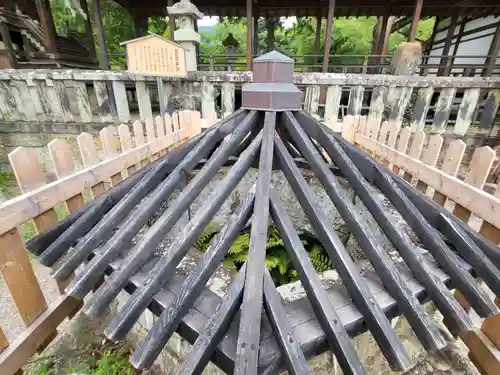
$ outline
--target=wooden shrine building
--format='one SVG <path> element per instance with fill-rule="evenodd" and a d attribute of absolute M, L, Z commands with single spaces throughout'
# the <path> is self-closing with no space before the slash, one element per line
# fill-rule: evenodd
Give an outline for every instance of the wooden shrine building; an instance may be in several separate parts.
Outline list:
<path fill-rule="evenodd" d="M 446 75 L 452 71 L 444 67 L 453 63 L 454 44 L 458 45 L 462 34 L 471 33 L 460 26 L 470 21 L 487 17 L 491 19 L 491 36 L 482 58 L 476 61 L 475 69 L 483 76 L 492 75 L 500 47 L 500 5 L 492 0 L 485 0 L 481 2 L 445 0 L 438 2 L 426 0 L 367 0 L 325 0 L 314 2 L 295 0 L 227 0 L 223 1 L 195 0 L 194 4 L 205 16 L 221 16 L 244 17 L 251 21 L 247 23 L 246 69 L 251 70 L 252 60 L 259 52 L 256 47 L 257 21 L 259 17 L 265 17 L 268 31 L 268 50 L 272 50 L 274 45 L 274 29 L 277 23 L 277 16 L 316 17 L 317 21 L 315 54 L 319 56 L 321 43 L 325 46 L 320 71 L 329 72 L 329 55 L 333 37 L 332 33 L 335 17 L 378 16 L 373 32 L 372 56 L 387 55 L 389 34 L 408 25 L 408 41 L 415 41 L 419 19 L 426 17 L 437 17 L 436 26 L 429 44 L 423 52 L 432 51 L 436 34 L 441 34 L 442 48 L 432 56 L 438 66 L 432 74 Z M 58 35 L 55 30 L 49 0 L 0 0 L 0 28 L 4 49 L 1 53 L 1 67 L 37 67 L 41 66 L 93 68 L 97 62 L 90 20 L 87 16 L 85 35 Z M 167 6 L 172 6 L 175 0 L 113 0 L 129 11 L 134 20 L 137 37 L 146 35 L 148 16 L 167 14 Z M 110 68 L 103 28 L 101 0 L 81 1 L 80 3 L 82 13 L 93 12 L 100 50 L 100 67 L 104 69 Z M 326 17 L 326 29 L 324 41 L 320 40 L 321 22 Z M 170 27 L 175 28 L 175 23 L 172 19 Z M 187 0 L 180 1 L 189 4 Z"/>

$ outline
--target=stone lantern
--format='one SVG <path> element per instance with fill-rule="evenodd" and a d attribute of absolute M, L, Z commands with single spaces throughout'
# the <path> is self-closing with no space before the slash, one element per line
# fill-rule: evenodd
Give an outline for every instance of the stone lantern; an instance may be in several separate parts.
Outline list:
<path fill-rule="evenodd" d="M 167 11 L 170 17 L 174 17 L 177 18 L 178 29 L 174 33 L 174 40 L 186 50 L 186 66 L 188 71 L 196 71 L 197 69 L 196 45 L 200 44 L 200 35 L 195 29 L 195 22 L 203 17 L 203 13 L 200 12 L 195 5 L 188 0 L 182 0 L 170 7 L 167 7 Z"/>

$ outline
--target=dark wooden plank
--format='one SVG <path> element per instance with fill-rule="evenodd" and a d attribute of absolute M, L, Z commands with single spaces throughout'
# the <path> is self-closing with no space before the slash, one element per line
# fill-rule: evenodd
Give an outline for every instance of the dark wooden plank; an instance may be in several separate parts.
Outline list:
<path fill-rule="evenodd" d="M 112 320 L 105 332 L 107 337 L 115 341 L 124 339 L 126 335 L 140 315 L 144 311 L 151 300 L 161 289 L 167 279 L 174 273 L 177 266 L 194 243 L 203 233 L 205 228 L 246 173 L 252 164 L 260 148 L 262 136 L 258 135 L 250 146 L 241 156 L 238 161 L 229 171 L 221 182 L 220 187 L 213 192 L 202 207 L 176 237 L 164 254 L 158 261 L 145 282 L 125 304 Z M 196 180 L 205 181 L 198 177 L 211 167 L 212 158 L 201 172 L 191 182 L 185 189 L 195 185 Z M 156 349 L 157 345 L 146 345 L 147 349 L 138 358 L 147 353 L 146 357 L 138 362 L 147 362 L 151 352 Z M 226 243 L 226 252 L 232 243 L 238 232 L 234 231 L 232 239 Z M 156 329 L 157 334 L 148 339 L 154 342 L 161 336 Z"/>
<path fill-rule="evenodd" d="M 163 214 L 145 234 L 130 253 L 121 269 L 105 282 L 93 295 L 85 305 L 83 309 L 87 315 L 94 317 L 103 313 L 125 284 L 130 276 L 134 274 L 147 260 L 167 233 L 187 210 L 190 205 L 213 177 L 255 124 L 257 113 L 253 110 L 235 130 L 231 137 L 226 138 L 215 152 L 205 166 L 180 193 Z M 116 255 L 123 246 L 124 233 L 116 232 L 111 242 L 113 251 L 108 250 L 104 255 L 110 258 Z M 180 163 L 178 167 L 188 173 L 189 173 L 199 160 L 192 160 L 188 163 Z M 158 207 L 147 207 L 146 203 L 135 212 L 130 219 L 131 221 L 138 220 L 139 212 L 151 208 L 151 215 Z M 93 283 L 88 284 L 80 283 L 78 290 L 84 296 Z M 103 272 L 89 271 L 88 276 L 91 280 Z M 74 293 L 75 287 L 70 287 L 68 293 Z M 109 260 L 105 261 L 103 256 L 100 264 L 106 264 Z M 204 139 L 199 143 L 203 143 Z M 123 230 L 124 226 L 119 230 Z"/>
<path fill-rule="evenodd" d="M 286 112 L 283 117 L 285 125 L 297 144 L 302 153 L 311 166 L 316 176 L 323 186 L 325 191 L 348 226 L 360 246 L 383 281 L 385 286 L 394 298 L 400 303 L 401 309 L 419 339 L 428 350 L 441 350 L 446 344 L 437 327 L 430 317 L 425 312 L 418 302 L 411 294 L 401 277 L 394 264 L 389 258 L 385 249 L 375 239 L 370 228 L 365 225 L 366 221 L 347 198 L 338 181 L 321 160 L 320 155 L 313 148 L 311 142 L 296 120 L 290 112 Z M 350 183 L 351 187 L 367 184 L 365 180 L 353 173 Z M 383 336 L 373 333 L 381 348 L 387 348 L 387 345 L 378 340 L 386 340 Z M 396 353 L 401 349 L 392 349 Z"/>
<path fill-rule="evenodd" d="M 389 322 L 378 305 L 372 304 L 369 297 L 370 295 L 366 285 L 359 274 L 353 261 L 340 240 L 333 230 L 326 216 L 315 201 L 311 191 L 280 139 L 276 137 L 275 141 L 278 161 L 284 174 L 314 230 L 331 259 L 356 305 L 362 312 L 371 331 L 377 339 L 377 341 L 392 367 L 396 369 L 405 369 L 411 367 L 411 361 Z"/>
<path fill-rule="evenodd" d="M 264 121 L 263 138 L 261 148 L 257 181 L 255 205 L 258 209 L 253 215 L 251 228 L 247 272 L 245 280 L 245 288 L 242 306 L 242 313 L 239 331 L 234 374 L 239 375 L 257 375 L 261 319 L 261 315 L 263 292 L 263 275 L 265 267 L 265 260 L 269 211 L 269 195 L 274 149 L 273 143 L 276 123 L 276 112 L 266 112 Z"/>
<path fill-rule="evenodd" d="M 246 272 L 246 262 L 245 265 L 241 268 L 237 277 L 232 283 L 230 288 L 222 300 L 219 306 L 202 330 L 199 335 L 191 350 L 187 355 L 185 360 L 178 369 L 176 375 L 183 375 L 198 374 L 202 372 L 217 344 L 223 337 L 226 332 L 229 325 L 237 311 L 242 299 Z"/>
<path fill-rule="evenodd" d="M 319 278 L 315 270 L 310 261 L 307 253 L 303 247 L 299 237 L 285 209 L 281 204 L 278 193 L 271 189 L 270 201 L 272 217 L 282 236 L 295 268 L 299 273 L 302 284 L 313 307 L 313 312 L 318 319 L 324 332 L 330 346 L 334 352 L 344 373 L 347 374 L 365 374 L 364 370 L 355 350 L 350 341 L 347 333 L 330 301 L 327 291 L 323 287 Z"/>
<path fill-rule="evenodd" d="M 445 285 L 432 275 L 426 264 L 422 255 L 414 250 L 413 246 L 407 237 L 402 235 L 394 224 L 392 217 L 376 199 L 371 192 L 371 187 L 366 179 L 371 176 L 364 170 L 359 170 L 359 165 L 355 165 L 349 157 L 345 151 L 341 148 L 336 139 L 321 129 L 310 118 L 301 113 L 296 115 L 304 125 L 303 129 L 311 136 L 315 137 L 321 144 L 349 182 L 388 238 L 393 244 L 404 260 L 410 267 L 417 280 L 426 287 L 427 291 L 442 313 L 450 318 L 461 331 L 470 329 L 473 325 L 471 320 Z"/>
<path fill-rule="evenodd" d="M 189 311 L 204 288 L 209 279 L 226 254 L 229 248 L 251 215 L 255 196 L 255 188 L 252 188 L 223 228 L 217 235 L 210 247 L 204 254 L 182 284 L 181 288 L 172 302 L 155 323 L 147 336 L 133 353 L 132 362 L 136 368 L 147 368 L 152 364 L 183 318 Z M 113 321 L 107 331 L 112 329 Z M 143 306 L 144 310 L 149 302 Z M 148 276 L 147 280 L 152 278 Z"/>
<path fill-rule="evenodd" d="M 374 162 L 370 167 L 372 170 L 374 184 L 384 193 L 421 240 L 425 248 L 427 248 L 447 273 L 451 275 L 454 283 L 466 297 L 479 315 L 484 316 L 488 316 L 497 312 L 498 308 L 485 293 L 481 289 L 475 280 L 459 266 L 460 262 L 458 256 L 450 249 L 439 235 L 439 232 L 433 227 L 429 223 L 396 183 L 393 179 L 397 177 L 385 170 Z M 353 147 L 336 137 L 344 150 L 359 168 L 360 160 L 367 157 L 355 153 Z"/>
<path fill-rule="evenodd" d="M 277 291 L 267 268 L 264 273 L 264 304 L 266 312 L 272 327 L 274 335 L 279 344 L 282 353 L 285 359 L 286 366 L 289 374 L 296 375 L 303 375 L 312 374 L 300 346 L 300 342 L 295 339 L 292 327 L 289 322 L 282 304 L 280 296 Z"/>
<path fill-rule="evenodd" d="M 440 220 L 438 226 L 439 230 L 454 243 L 455 247 L 458 252 L 467 262 L 473 266 L 477 274 L 497 296 L 500 296 L 500 271 L 483 252 L 477 245 L 465 232 L 460 226 L 453 222 L 446 216 L 442 214 L 439 217 Z"/>

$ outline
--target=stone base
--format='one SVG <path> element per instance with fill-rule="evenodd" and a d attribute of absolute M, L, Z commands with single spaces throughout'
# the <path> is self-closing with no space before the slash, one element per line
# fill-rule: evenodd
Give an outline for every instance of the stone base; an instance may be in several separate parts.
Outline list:
<path fill-rule="evenodd" d="M 391 63 L 391 74 L 396 75 L 412 75 L 417 74 L 419 65 L 420 65 L 422 57 L 422 47 L 421 43 L 417 42 L 408 42 L 402 44 L 396 48 Z"/>

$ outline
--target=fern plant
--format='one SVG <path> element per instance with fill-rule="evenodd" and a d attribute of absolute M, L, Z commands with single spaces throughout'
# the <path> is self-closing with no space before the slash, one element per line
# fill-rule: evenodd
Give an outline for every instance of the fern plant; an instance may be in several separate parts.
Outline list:
<path fill-rule="evenodd" d="M 266 244 L 266 256 L 265 263 L 272 277 L 274 282 L 278 286 L 299 280 L 298 272 L 294 269 L 289 255 L 285 247 L 284 242 L 277 228 L 271 225 L 268 229 L 268 238 Z M 317 238 L 313 233 L 303 230 L 299 234 L 302 244 L 307 252 L 310 260 L 314 268 L 318 273 L 322 273 L 329 269 L 333 269 L 333 264 Z M 247 259 L 250 243 L 250 227 L 246 227 L 240 233 L 231 246 L 223 262 L 224 266 L 238 271 Z M 200 237 L 194 246 L 200 251 L 204 252 L 208 249 L 218 232 L 217 230 L 207 229 Z"/>

